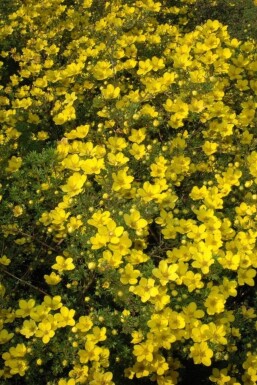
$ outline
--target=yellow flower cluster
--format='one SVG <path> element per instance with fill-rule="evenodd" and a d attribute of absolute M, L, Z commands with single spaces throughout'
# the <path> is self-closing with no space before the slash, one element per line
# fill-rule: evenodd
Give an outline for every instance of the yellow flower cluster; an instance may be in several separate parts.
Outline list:
<path fill-rule="evenodd" d="M 257 103 L 257 45 L 255 40 L 240 41 L 229 35 L 227 27 L 216 20 L 208 20 L 192 29 L 187 21 L 196 0 L 180 0 L 175 7 L 168 1 L 140 0 L 133 2 L 124 0 L 106 1 L 100 6 L 90 0 L 49 0 L 42 2 L 28 0 L 15 2 L 15 8 L 5 13 L 0 29 L 2 45 L 0 66 L 2 79 L 0 102 L 0 136 L 1 158 L 0 188 L 1 208 L 0 239 L 2 239 L 0 262 L 0 343 L 1 347 L 0 382 L 19 381 L 19 376 L 32 385 L 38 383 L 40 375 L 46 385 L 119 385 L 125 381 L 139 382 L 142 377 L 158 385 L 183 385 L 188 365 L 203 365 L 209 371 L 205 381 L 223 385 L 253 385 L 257 382 L 256 296 L 257 246 L 257 193 L 256 109 Z"/>

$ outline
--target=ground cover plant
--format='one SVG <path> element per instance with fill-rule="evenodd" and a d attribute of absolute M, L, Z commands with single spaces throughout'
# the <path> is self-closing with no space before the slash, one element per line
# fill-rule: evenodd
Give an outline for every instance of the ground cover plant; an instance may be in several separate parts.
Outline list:
<path fill-rule="evenodd" d="M 253 35 L 241 40 L 235 37 L 224 23 L 210 16 L 195 23 L 199 0 L 168 1 L 138 0 L 93 1 L 89 0 L 23 0 L 1 2 L 0 49 L 1 92 L 0 129 L 0 343 L 1 347 L 0 384 L 72 385 L 79 384 L 97 385 L 146 384 L 169 385 L 203 384 L 254 385 L 257 381 L 257 298 L 256 293 L 257 239 L 257 142 L 256 119 L 257 91 L 257 45 Z"/>

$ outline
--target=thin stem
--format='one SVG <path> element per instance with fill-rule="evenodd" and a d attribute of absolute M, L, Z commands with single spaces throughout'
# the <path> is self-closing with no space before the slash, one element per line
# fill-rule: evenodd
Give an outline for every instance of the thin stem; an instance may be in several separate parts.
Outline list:
<path fill-rule="evenodd" d="M 30 234 L 28 234 L 24 232 L 20 232 L 20 234 L 25 236 L 33 238 L 34 240 L 42 245 L 47 248 L 53 251 L 57 252 L 58 251 L 54 248 L 48 245 L 44 242 L 40 240 L 39 240 L 34 236 Z"/>
<path fill-rule="evenodd" d="M 6 274 L 12 277 L 23 284 L 27 285 L 31 287 L 45 295 L 48 295 L 48 293 L 47 293 L 41 289 L 28 282 L 21 279 L 17 277 L 11 273 L 6 270 L 2 268 L 0 269 Z"/>

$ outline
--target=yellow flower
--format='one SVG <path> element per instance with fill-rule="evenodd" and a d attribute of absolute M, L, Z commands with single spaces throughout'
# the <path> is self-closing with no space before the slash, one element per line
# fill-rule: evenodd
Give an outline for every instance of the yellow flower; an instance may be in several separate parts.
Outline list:
<path fill-rule="evenodd" d="M 37 330 L 37 325 L 34 320 L 33 320 L 29 319 L 31 320 L 26 320 L 24 321 L 21 329 L 20 328 L 20 333 L 26 337 L 27 338 L 29 338 L 34 335 Z"/>
<path fill-rule="evenodd" d="M 8 266 L 11 262 L 12 261 L 8 258 L 7 257 L 6 255 L 2 255 L 4 256 L 0 257 L 0 264 L 5 265 L 3 266 Z"/>
<path fill-rule="evenodd" d="M 129 152 L 136 160 L 140 160 L 142 157 L 146 155 L 146 148 L 144 144 L 140 145 L 134 142 L 129 151 Z"/>
<path fill-rule="evenodd" d="M 91 316 L 81 316 L 78 323 L 76 323 L 75 327 L 80 330 L 80 331 L 84 333 L 90 330 L 93 325 L 93 323 L 90 317 Z"/>
<path fill-rule="evenodd" d="M 94 67 L 92 71 L 94 77 L 98 80 L 103 80 L 112 76 L 113 75 L 113 71 L 111 67 L 111 63 L 107 61 L 98 61 L 96 65 Z"/>
<path fill-rule="evenodd" d="M 80 171 L 81 167 L 81 160 L 78 155 L 79 154 L 71 154 L 73 155 L 69 155 L 62 161 L 62 165 L 65 169 L 69 169 L 73 171 Z"/>
<path fill-rule="evenodd" d="M 168 265 L 168 264 L 165 260 L 161 260 L 158 266 L 158 268 L 154 268 L 152 271 L 152 273 L 155 277 L 159 279 L 160 283 L 162 286 L 166 286 L 169 281 L 175 281 L 178 276 L 176 273 L 177 268 L 178 270 L 178 265 L 176 264 L 172 264 Z"/>
<path fill-rule="evenodd" d="M 131 188 L 131 184 L 134 179 L 134 177 L 133 176 L 129 176 L 127 175 L 128 167 L 127 167 L 122 170 L 118 171 L 117 174 L 113 173 L 112 176 L 114 182 L 112 186 L 113 191 L 119 191 L 122 189 L 123 189 L 127 190 Z"/>
<path fill-rule="evenodd" d="M 15 218 L 16 217 L 20 217 L 18 216 L 22 215 L 23 211 L 23 208 L 21 206 L 17 205 L 15 206 L 14 206 L 13 210 L 12 210 Z"/>
<path fill-rule="evenodd" d="M 14 335 L 14 333 L 9 333 L 6 329 L 2 329 L 0 332 L 0 345 L 3 344 L 7 343 L 10 339 L 11 340 Z"/>
<path fill-rule="evenodd" d="M 219 344 L 226 345 L 227 343 L 227 339 L 225 338 L 226 334 L 226 329 L 224 325 L 216 325 L 215 323 L 211 322 L 212 323 L 208 324 L 209 329 L 208 332 L 208 338 L 210 341 L 211 342 L 215 344 Z"/>
<path fill-rule="evenodd" d="M 76 171 L 73 175 L 68 178 L 67 184 L 61 187 L 61 189 L 71 197 L 72 197 L 81 193 L 83 186 L 86 181 L 87 178 L 86 175 L 83 175 L 77 172 Z"/>
<path fill-rule="evenodd" d="M 108 153 L 107 158 L 108 156 L 108 163 L 112 165 L 113 166 L 121 166 L 128 162 L 129 160 L 129 158 L 124 156 L 125 155 L 121 152 L 119 152 L 115 154 L 113 153 Z"/>
<path fill-rule="evenodd" d="M 75 379 L 72 378 L 70 379 L 65 380 L 67 379 L 61 379 L 58 381 L 58 385 L 75 385 L 76 383 Z"/>
<path fill-rule="evenodd" d="M 119 272 L 121 274 L 120 281 L 123 283 L 121 284 L 128 285 L 126 284 L 134 285 L 137 283 L 138 279 L 137 279 L 141 274 L 139 270 L 134 270 L 132 265 L 129 262 L 125 267 L 125 268 L 120 269 Z"/>
<path fill-rule="evenodd" d="M 204 146 L 203 144 L 202 148 L 205 154 L 209 156 L 210 155 L 211 155 L 217 151 L 218 144 L 213 142 L 207 141 L 205 141 Z"/>
<path fill-rule="evenodd" d="M 38 328 L 36 331 L 35 336 L 41 338 L 44 344 L 47 344 L 50 340 L 55 334 L 54 330 L 52 330 L 52 326 L 51 323 L 45 320 L 38 324 Z"/>
<path fill-rule="evenodd" d="M 138 193 L 144 202 L 149 202 L 152 200 L 158 199 L 160 197 L 161 189 L 160 185 L 158 183 L 156 184 L 152 184 L 149 182 L 144 182 L 143 187 L 144 188 L 138 189 Z"/>
<path fill-rule="evenodd" d="M 133 331 L 131 334 L 132 338 L 133 337 L 131 341 L 133 344 L 137 344 L 141 342 L 143 340 L 144 336 L 141 330 L 137 331 Z"/>
<path fill-rule="evenodd" d="M 68 105 L 63 109 L 64 110 L 53 117 L 53 121 L 54 121 L 56 125 L 61 125 L 67 122 L 67 121 L 74 120 L 76 117 L 76 112 L 74 107 L 70 105 Z"/>
<path fill-rule="evenodd" d="M 139 284 L 138 286 L 130 286 L 129 291 L 130 291 L 139 296 L 140 296 L 141 300 L 143 303 L 148 301 L 151 297 L 156 297 L 158 294 L 158 287 L 154 286 L 155 282 L 155 280 L 151 278 L 148 279 L 143 277 L 143 278 L 140 279 Z"/>
<path fill-rule="evenodd" d="M 99 372 L 95 372 L 93 376 L 93 380 L 90 381 L 90 385 L 115 385 L 113 381 L 111 381 L 113 376 L 114 375 L 110 372 L 103 373 Z"/>
<path fill-rule="evenodd" d="M 182 278 L 184 284 L 188 287 L 188 291 L 191 292 L 195 290 L 195 289 L 199 289 L 203 287 L 204 285 L 204 284 L 201 280 L 202 277 L 201 274 L 197 273 L 195 274 L 191 271 L 187 271 L 185 275 Z"/>
<path fill-rule="evenodd" d="M 19 299 L 19 305 L 20 309 L 16 310 L 16 316 L 18 317 L 22 317 L 24 318 L 30 315 L 30 312 L 35 305 L 35 301 L 34 299 L 30 299 L 27 301 L 21 299 L 20 301 Z"/>
<path fill-rule="evenodd" d="M 126 224 L 131 228 L 135 230 L 140 230 L 145 227 L 146 227 L 148 223 L 145 219 L 141 218 L 140 213 L 139 211 L 133 209 L 132 208 L 130 216 L 129 214 L 124 214 L 124 217 L 123 215 Z"/>
<path fill-rule="evenodd" d="M 219 253 L 219 257 L 217 258 L 218 262 L 222 265 L 223 268 L 235 271 L 236 270 L 238 269 L 240 262 L 240 255 L 236 254 L 229 250 L 228 250 L 225 254 L 223 250 L 220 250 Z"/>
<path fill-rule="evenodd" d="M 146 135 L 146 130 L 145 128 L 141 128 L 139 129 L 131 129 L 131 134 L 128 138 L 130 141 L 135 143 L 140 144 L 145 139 Z"/>
<path fill-rule="evenodd" d="M 155 71 L 157 71 L 161 69 L 165 68 L 164 60 L 161 58 L 159 58 L 155 56 L 154 55 L 151 59 L 152 64 L 154 72 Z"/>
<path fill-rule="evenodd" d="M 25 373 L 29 368 L 29 367 L 28 363 L 24 360 L 16 358 L 12 359 L 10 359 L 5 361 L 5 365 L 10 368 L 10 374 L 13 375 L 18 374 L 18 375 L 23 377 L 25 374 Z"/>
<path fill-rule="evenodd" d="M 56 264 L 52 265 L 52 268 L 56 270 L 58 270 L 58 272 L 62 272 L 68 270 L 68 271 L 71 270 L 75 269 L 75 265 L 73 264 L 73 260 L 74 259 L 70 258 L 65 259 L 65 258 L 61 256 L 57 256 L 56 259 Z"/>
<path fill-rule="evenodd" d="M 190 302 L 187 306 L 182 308 L 182 309 L 184 313 L 186 318 L 186 322 L 192 322 L 197 319 L 199 318 L 203 318 L 204 316 L 204 311 L 197 309 L 197 306 L 195 302 Z"/>
<path fill-rule="evenodd" d="M 90 175 L 91 174 L 100 174 L 101 170 L 105 168 L 104 161 L 103 159 L 98 159 L 94 157 L 94 158 L 89 159 L 82 161 L 81 162 L 81 168 L 85 173 L 86 174 Z"/>
<path fill-rule="evenodd" d="M 212 371 L 212 375 L 209 378 L 211 381 L 220 385 L 222 385 L 230 382 L 231 378 L 232 377 L 228 376 L 228 369 L 226 368 L 220 370 L 216 368 L 215 367 Z M 238 383 L 232 382 L 231 385 L 241 385 Z"/>
<path fill-rule="evenodd" d="M 6 169 L 6 171 L 11 172 L 13 172 L 11 173 L 18 171 L 22 164 L 22 158 L 20 157 L 12 156 L 10 160 L 8 161 L 8 165 Z"/>
<path fill-rule="evenodd" d="M 246 284 L 250 286 L 254 286 L 254 278 L 256 275 L 256 270 L 251 268 L 247 269 L 239 268 L 238 271 L 238 282 L 240 286 Z"/>
<path fill-rule="evenodd" d="M 139 61 L 139 68 L 137 72 L 138 75 L 144 75 L 153 69 L 153 67 L 152 63 L 150 59 L 148 59 L 144 61 Z"/>
<path fill-rule="evenodd" d="M 213 351 L 209 348 L 207 342 L 203 341 L 204 342 L 196 343 L 190 348 L 190 355 L 193 359 L 195 364 L 202 364 L 206 366 L 210 366 L 211 364 L 211 359 L 213 355 Z"/>
<path fill-rule="evenodd" d="M 48 285 L 52 285 L 54 286 L 58 284 L 62 279 L 61 277 L 54 272 L 53 272 L 49 275 L 44 275 L 44 278 L 46 282 Z"/>
<path fill-rule="evenodd" d="M 87 334 L 86 339 L 87 337 L 87 341 L 92 342 L 95 344 L 99 343 L 97 342 L 105 341 L 107 338 L 106 333 L 107 329 L 104 327 L 101 328 L 97 327 L 93 327 L 92 332 L 94 333 L 92 334 Z"/>
<path fill-rule="evenodd" d="M 108 84 L 106 88 L 101 90 L 101 91 L 103 98 L 108 100 L 110 99 L 114 99 L 118 97 L 119 97 L 120 93 L 120 87 L 115 87 L 111 84 Z"/>
<path fill-rule="evenodd" d="M 210 316 L 211 315 L 220 313 L 224 311 L 226 299 L 225 299 L 224 295 L 220 294 L 215 291 L 214 291 L 212 292 L 211 292 L 204 303 L 205 308 L 206 306 L 207 312 Z"/>
<path fill-rule="evenodd" d="M 195 200 L 199 200 L 205 198 L 207 194 L 207 190 L 206 186 L 204 186 L 200 188 L 199 188 L 196 186 L 194 186 L 189 195 L 191 198 L 191 199 Z"/>
<path fill-rule="evenodd" d="M 68 307 L 62 306 L 60 309 L 60 313 L 56 313 L 54 316 L 55 321 L 56 320 L 58 328 L 68 326 L 66 325 L 73 326 L 75 325 L 75 320 L 73 319 L 75 312 L 75 310 L 71 309 L 66 308 Z"/>
<path fill-rule="evenodd" d="M 151 362 L 153 361 L 153 354 L 154 348 L 151 341 L 146 341 L 134 346 L 133 354 L 135 355 L 138 362 L 142 362 L 144 360 Z"/>
<path fill-rule="evenodd" d="M 206 247 L 206 251 L 199 252 L 194 255 L 193 256 L 194 261 L 192 262 L 192 266 L 195 268 L 199 268 L 203 274 L 208 274 L 210 266 L 214 263 L 214 260 L 210 251 Z"/>
<path fill-rule="evenodd" d="M 121 151 L 127 147 L 127 144 L 125 139 L 120 137 L 112 136 L 111 138 L 110 136 L 107 142 L 107 147 L 111 149 L 111 151 L 115 152 L 120 151 Z"/>
<path fill-rule="evenodd" d="M 75 217 L 70 217 L 69 222 L 67 224 L 67 229 L 69 233 L 73 233 L 76 230 L 80 228 L 83 224 L 83 223 L 79 218 Z"/>
<path fill-rule="evenodd" d="M 76 138 L 82 139 L 86 137 L 89 131 L 90 127 L 90 125 L 82 125 L 80 126 L 79 126 L 75 129 L 74 129 L 69 132 L 64 134 L 66 138 L 71 139 L 78 139 Z"/>

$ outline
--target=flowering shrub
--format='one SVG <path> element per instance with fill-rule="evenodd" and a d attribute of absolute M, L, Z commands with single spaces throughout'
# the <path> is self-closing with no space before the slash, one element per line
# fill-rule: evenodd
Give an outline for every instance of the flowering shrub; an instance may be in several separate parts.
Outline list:
<path fill-rule="evenodd" d="M 88 385 L 138 384 L 155 383 L 159 385 L 184 384 L 196 366 L 205 383 L 254 385 L 257 378 L 256 306 L 257 234 L 256 191 L 257 177 L 256 122 L 257 88 L 257 48 L 255 40 L 241 41 L 230 37 L 226 27 L 216 20 L 208 20 L 191 31 L 187 23 L 194 0 L 183 0 L 175 2 L 146 0 L 101 2 L 86 0 L 17 1 L 2 9 L 1 40 L 1 130 L 0 134 L 1 156 L 0 181 L 1 185 L 0 330 L 1 357 L 0 378 L 6 384 Z"/>

